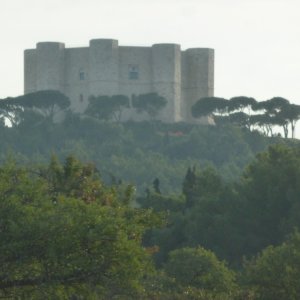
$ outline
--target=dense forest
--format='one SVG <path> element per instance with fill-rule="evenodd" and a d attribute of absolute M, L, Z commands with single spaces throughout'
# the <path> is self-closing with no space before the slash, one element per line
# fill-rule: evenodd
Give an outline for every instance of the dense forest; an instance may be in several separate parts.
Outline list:
<path fill-rule="evenodd" d="M 120 104 L 129 105 L 124 97 L 106 97 L 116 104 L 101 115 L 89 106 L 86 114 L 75 114 L 67 110 L 69 101 L 62 95 L 54 91 L 0 100 L 1 123 L 0 166 L 0 297 L 4 299 L 146 299 L 255 300 L 300 299 L 300 234 L 298 230 L 300 223 L 300 148 L 297 140 L 280 137 L 271 125 L 252 123 L 249 107 L 242 122 L 238 122 L 226 105 L 236 102 L 248 103 L 250 98 L 242 97 L 229 100 L 214 98 L 207 108 L 207 100 L 199 101 L 193 109 L 193 114 L 200 117 L 199 106 L 215 118 L 215 126 L 182 123 L 166 124 L 156 121 L 156 116 L 164 101 L 157 96 L 149 109 L 149 121 L 120 123 Z M 264 104 L 264 114 L 279 119 L 290 104 L 277 97 Z M 141 99 L 149 101 L 148 95 L 136 99 L 136 107 L 140 110 L 146 107 Z M 295 116 L 293 120 L 286 118 L 286 126 L 292 128 L 297 120 Z M 58 122 L 55 118 L 63 111 L 65 117 Z M 98 102 L 93 98 L 91 105 Z"/>

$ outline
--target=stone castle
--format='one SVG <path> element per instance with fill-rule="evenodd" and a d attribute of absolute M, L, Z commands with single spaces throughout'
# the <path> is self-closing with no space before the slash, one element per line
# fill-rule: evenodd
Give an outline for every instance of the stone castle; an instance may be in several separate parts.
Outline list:
<path fill-rule="evenodd" d="M 155 92 L 167 100 L 167 105 L 160 113 L 159 118 L 165 122 L 192 121 L 190 110 L 192 105 L 200 98 L 214 96 L 214 50 L 206 48 L 195 48 L 182 51 L 179 44 L 156 44 L 151 47 L 119 46 L 117 40 L 107 39 L 94 39 L 89 42 L 89 47 L 71 48 L 65 48 L 64 43 L 50 42 L 42 42 L 37 44 L 36 49 L 29 49 L 24 51 L 24 93 L 29 93 L 44 90 L 58 90 L 70 98 L 72 111 L 83 112 L 89 103 L 88 98 L 92 95 L 96 96 L 103 95 L 124 95 L 128 96 L 151 93 Z M 123 118 L 136 120 L 140 118 L 132 109 L 128 109 Z"/>

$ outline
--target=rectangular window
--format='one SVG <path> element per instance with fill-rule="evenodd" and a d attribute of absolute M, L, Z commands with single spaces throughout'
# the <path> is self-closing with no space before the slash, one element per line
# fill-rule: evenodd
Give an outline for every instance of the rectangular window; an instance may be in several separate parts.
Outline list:
<path fill-rule="evenodd" d="M 128 66 L 128 69 L 129 73 L 128 73 L 130 81 L 131 80 L 135 80 L 139 79 L 139 67 L 138 65 L 134 65 L 132 64 Z"/>
<path fill-rule="evenodd" d="M 85 79 L 85 73 L 82 71 L 80 71 L 79 74 L 79 78 L 81 81 Z"/>

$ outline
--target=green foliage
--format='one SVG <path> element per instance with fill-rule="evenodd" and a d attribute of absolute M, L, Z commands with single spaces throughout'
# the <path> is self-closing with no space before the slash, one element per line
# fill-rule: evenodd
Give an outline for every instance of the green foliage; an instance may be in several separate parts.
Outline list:
<path fill-rule="evenodd" d="M 134 209 L 117 199 L 115 190 L 104 186 L 90 165 L 81 165 L 76 159 L 69 157 L 64 165 L 60 165 L 54 158 L 48 167 L 30 169 L 18 167 L 13 163 L 8 163 L 0 169 L 0 192 L 1 196 L 0 207 L 0 261 L 1 265 L 0 276 L 0 295 L 12 298 L 33 299 L 48 298 L 65 299 L 73 295 L 85 297 L 94 294 L 107 299 L 115 297 L 128 297 L 132 299 L 142 292 L 141 278 L 151 270 L 151 264 L 146 251 L 141 246 L 141 240 L 144 231 L 156 224 L 157 220 L 151 211 Z"/>
<path fill-rule="evenodd" d="M 148 208 L 152 208 L 156 211 L 158 212 L 165 211 L 178 211 L 183 210 L 186 204 L 185 201 L 184 197 L 182 197 L 175 195 L 174 196 L 170 195 L 162 195 L 158 193 L 155 193 L 151 192 L 148 188 L 146 197 L 139 197 L 138 199 L 138 203 L 140 203 L 143 207 Z"/>
<path fill-rule="evenodd" d="M 287 137 L 287 125 L 291 123 L 292 138 L 296 137 L 295 136 L 295 128 L 296 124 L 300 118 L 300 105 L 291 104 L 289 105 L 285 105 L 282 109 L 278 114 L 277 119 L 278 117 L 278 124 L 284 127 L 285 136 Z"/>
<path fill-rule="evenodd" d="M 242 96 L 238 96 L 230 99 L 229 102 L 228 110 L 231 112 L 237 112 L 235 111 L 241 112 L 245 112 L 246 109 L 249 113 L 249 110 L 257 103 L 255 99 L 253 98 Z"/>
<path fill-rule="evenodd" d="M 5 103 L 19 103 L 12 111 L 6 111 L 4 106 L 2 107 L 4 112 L 9 114 L 15 125 L 11 127 L 0 127 L 2 140 L 0 146 L 1 160 L 9 150 L 16 153 L 30 161 L 47 161 L 51 153 L 56 153 L 61 159 L 73 154 L 85 161 L 92 161 L 101 169 L 104 180 L 108 182 L 112 174 L 119 180 L 124 180 L 128 183 L 133 183 L 137 185 L 138 194 L 145 190 L 155 178 L 159 178 L 161 192 L 179 192 L 182 179 L 188 167 L 192 165 L 212 165 L 223 171 L 224 176 L 229 180 L 234 180 L 240 174 L 243 167 L 253 158 L 254 154 L 265 149 L 268 144 L 276 142 L 276 139 L 263 139 L 259 134 L 227 124 L 218 126 L 202 126 L 183 123 L 165 124 L 158 122 L 131 122 L 123 123 L 103 122 L 103 120 L 121 119 L 120 114 L 127 108 L 128 98 L 122 96 L 102 97 L 92 100 L 98 108 L 89 105 L 90 114 L 94 116 L 75 114 L 69 111 L 65 113 L 66 117 L 62 123 L 55 123 L 41 114 L 39 109 L 26 102 L 37 104 L 43 97 L 55 97 L 55 92 L 47 91 L 36 94 L 29 94 L 25 96 L 28 101 L 22 98 L 27 104 L 26 108 L 19 106 L 21 99 L 15 98 L 0 101 L 0 106 Z M 20 109 L 20 114 L 16 112 Z M 219 151 L 222 147 L 223 151 Z"/>
<path fill-rule="evenodd" d="M 129 99 L 127 96 L 119 95 L 115 95 L 113 96 L 91 96 L 89 99 L 89 104 L 85 112 L 88 115 L 96 118 L 102 120 L 108 120 L 113 119 L 118 122 L 121 120 L 122 112 L 124 108 L 128 108 L 129 106 Z"/>
<path fill-rule="evenodd" d="M 15 126 L 19 124 L 21 121 L 21 116 L 24 110 L 23 108 L 15 104 L 13 98 L 8 98 L 0 100 L 0 110 L 1 118 L 5 123 L 5 119 L 9 121 L 11 125 Z"/>
<path fill-rule="evenodd" d="M 275 114 L 281 110 L 284 107 L 290 104 L 288 100 L 281 97 L 275 97 L 273 98 L 268 100 L 257 102 L 252 106 L 252 109 L 255 111 L 263 110 L 269 114 L 269 115 L 274 114 Z"/>
<path fill-rule="evenodd" d="M 242 96 L 231 98 L 229 101 L 223 98 L 213 97 L 203 98 L 197 101 L 193 106 L 191 110 L 193 116 L 197 118 L 210 115 L 213 116 L 215 123 L 219 125 L 230 123 L 243 127 L 245 127 L 250 130 L 258 129 L 262 131 L 265 136 L 275 136 L 273 130 L 275 126 L 282 126 L 285 139 L 289 134 L 289 125 L 291 128 L 292 138 L 294 138 L 295 130 L 295 126 L 300 117 L 300 105 L 291 104 L 287 99 L 280 97 L 274 97 L 268 100 L 258 102 L 253 98 Z"/>
<path fill-rule="evenodd" d="M 38 116 L 40 117 L 38 121 L 40 122 L 44 119 L 49 120 L 53 122 L 56 115 L 67 109 L 70 105 L 70 100 L 66 96 L 61 93 L 57 91 L 48 90 L 46 91 L 40 91 L 13 98 L 8 98 L 0 101 L 0 111 L 3 116 L 9 120 L 12 125 L 18 125 L 20 122 L 29 120 L 30 118 L 32 123 L 34 121 L 33 116 L 36 118 Z"/>
<path fill-rule="evenodd" d="M 145 112 L 149 115 L 151 120 L 154 120 L 157 115 L 158 115 L 159 111 L 163 109 L 166 105 L 167 104 L 167 100 L 161 96 L 160 96 L 156 93 L 150 93 L 148 94 L 143 94 L 133 97 L 132 101 L 132 105 L 139 113 L 144 112 Z"/>
<path fill-rule="evenodd" d="M 254 292 L 254 299 L 261 300 L 279 300 L 283 299 L 290 300 L 297 300 L 300 296 L 300 288 L 299 284 L 300 272 L 300 236 L 299 232 L 296 232 L 291 235 L 287 241 L 280 245 L 275 247 L 274 246 L 270 246 L 265 249 L 254 259 L 246 263 L 244 279 L 247 287 Z"/>
<path fill-rule="evenodd" d="M 99 111 L 92 109 L 90 117 L 68 112 L 63 123 L 53 123 L 53 116 L 45 118 L 50 106 L 38 108 L 41 95 L 29 95 L 29 100 L 4 99 L 0 103 L 1 127 L 0 161 L 11 148 L 20 164 L 8 161 L 0 168 L 0 297 L 26 299 L 196 299 L 204 300 L 259 299 L 298 299 L 299 257 L 299 233 L 295 233 L 285 242 L 286 236 L 300 226 L 300 207 L 298 199 L 300 183 L 300 151 L 298 141 L 275 138 L 266 138 L 258 132 L 248 130 L 256 128 L 265 131 L 265 135 L 273 135 L 274 124 L 281 124 L 288 132 L 288 126 L 295 126 L 298 119 L 297 107 L 278 97 L 256 105 L 262 114 L 251 115 L 256 100 L 245 97 L 236 97 L 229 100 L 216 100 L 220 105 L 212 111 L 219 119 L 216 126 L 200 126 L 182 123 L 166 124 L 158 122 L 124 123 L 102 122 L 113 119 L 119 121 L 129 101 L 122 96 L 109 97 Z M 53 151 L 57 153 L 47 165 L 32 166 L 32 161 L 45 162 Z M 240 271 L 235 274 L 217 257 L 227 260 L 231 267 Z M 243 256 L 249 257 L 257 256 L 242 267 Z M 13 127 L 5 127 L 4 119 L 12 118 Z M 75 154 L 85 161 L 93 161 L 94 163 L 82 163 L 69 154 Z M 275 143 L 267 151 L 254 157 L 256 153 Z M 157 270 L 152 267 L 150 255 L 155 259 Z M 235 280 L 236 275 L 241 285 L 237 290 Z M 212 109 L 211 102 L 207 101 L 207 109 Z M 252 160 L 245 171 L 240 171 Z M 152 122 L 159 110 L 151 116 Z"/>
<path fill-rule="evenodd" d="M 277 138 L 267 139 L 258 133 L 228 125 L 210 127 L 185 124 L 152 124 L 147 122 L 118 124 L 99 121 L 93 118 L 85 118 L 69 113 L 63 124 L 44 122 L 34 127 L 23 121 L 16 127 L 0 127 L 3 140 L 0 146 L 3 158 L 8 145 L 19 150 L 19 160 L 27 163 L 36 155 L 41 162 L 51 153 L 51 149 L 59 150 L 59 157 L 67 157 L 62 165 L 54 155 L 49 164 L 38 167 L 21 167 L 13 163 L 6 163 L 0 170 L 0 261 L 2 268 L 0 272 L 0 296 L 19 297 L 25 299 L 64 299 L 77 296 L 86 299 L 206 299 L 256 299 L 259 284 L 250 281 L 236 293 L 234 289 L 222 289 L 220 283 L 230 286 L 230 282 L 219 278 L 231 271 L 220 260 L 215 266 L 212 251 L 222 259 L 226 259 L 232 267 L 240 269 L 243 256 L 251 257 L 269 245 L 279 245 L 293 229 L 299 227 L 300 206 L 298 202 L 300 170 L 299 147 L 296 141 L 289 142 L 292 147 L 284 146 L 288 141 Z M 193 284 L 184 281 L 187 276 L 178 279 L 162 266 L 176 266 L 168 260 L 168 255 L 182 248 L 194 249 L 186 256 L 196 260 L 192 264 L 179 267 L 186 257 L 177 259 L 177 269 L 192 274 L 201 256 L 195 249 L 200 251 L 209 262 L 203 274 L 204 281 L 199 277 Z M 263 149 L 269 144 L 280 141 L 282 145 L 271 146 L 267 152 L 258 155 L 239 178 L 241 168 L 251 160 L 256 152 Z M 81 163 L 68 153 L 77 153 L 86 161 L 94 160 L 95 164 Z M 158 270 L 153 273 L 149 255 L 153 255 Z M 222 264 L 226 271 L 222 276 L 216 271 Z M 139 183 L 137 196 L 134 183 Z M 211 285 L 221 289 L 212 290 Z M 104 181 L 113 183 L 109 187 Z M 200 286 L 204 282 L 207 288 Z"/>
<path fill-rule="evenodd" d="M 222 98 L 214 97 L 206 97 L 208 98 L 203 98 L 201 99 L 193 105 L 191 110 L 193 117 L 198 118 L 198 117 L 210 115 L 216 113 L 223 114 L 227 109 L 228 104 L 226 99 Z"/>
<path fill-rule="evenodd" d="M 174 250 L 169 253 L 169 258 L 165 266 L 166 273 L 171 277 L 175 278 L 177 284 L 191 287 L 217 294 L 218 293 L 231 293 L 235 288 L 235 274 L 227 268 L 226 264 L 218 260 L 214 253 L 201 247 L 196 248 L 185 248 Z"/>
<path fill-rule="evenodd" d="M 286 234 L 290 232 L 293 227 L 300 225 L 296 216 L 299 212 L 298 198 L 299 192 L 300 169 L 299 148 L 288 148 L 280 145 L 270 147 L 269 151 L 258 155 L 256 160 L 247 168 L 242 178 L 239 193 L 244 197 L 244 210 L 248 212 L 242 223 L 245 227 L 244 229 L 248 234 L 247 238 L 251 247 L 257 251 L 265 247 L 270 244 L 277 244 L 282 242 Z"/>
<path fill-rule="evenodd" d="M 183 183 L 183 193 L 186 197 L 186 202 L 187 207 L 191 207 L 206 197 L 209 197 L 214 195 L 218 195 L 222 188 L 222 180 L 220 176 L 215 169 L 208 167 L 201 172 L 197 173 L 195 167 L 192 171 L 189 167 L 185 179 Z"/>
<path fill-rule="evenodd" d="M 181 202 L 175 200 L 180 197 L 155 194 L 151 193 L 147 196 L 139 200 L 143 207 L 152 207 L 159 211 L 167 210 L 168 227 L 160 229 L 156 229 L 147 234 L 144 242 L 148 245 L 158 245 L 161 251 L 154 256 L 159 265 L 166 261 L 168 252 L 181 247 L 196 247 L 200 245 L 215 252 L 220 257 L 229 261 L 231 265 L 240 268 L 243 256 L 251 256 L 270 244 L 278 246 L 295 227 L 299 227 L 300 206 L 298 202 L 300 170 L 299 159 L 299 149 L 280 145 L 270 147 L 268 152 L 258 155 L 256 161 L 250 164 L 239 181 L 235 183 L 228 183 L 212 168 L 204 168 L 197 170 L 193 168 L 188 169 L 183 185 L 183 197 Z"/>
<path fill-rule="evenodd" d="M 63 94 L 58 91 L 47 90 L 45 91 L 40 91 L 28 94 L 14 98 L 13 102 L 17 105 L 32 109 L 35 108 L 39 109 L 47 115 L 52 116 L 54 112 L 56 106 L 61 110 L 68 108 L 70 104 L 70 100 Z"/>
<path fill-rule="evenodd" d="M 249 115 L 243 112 L 234 112 L 236 113 L 232 113 L 229 115 L 229 119 L 232 124 L 234 124 L 238 125 L 242 127 L 250 128 L 250 119 Z"/>

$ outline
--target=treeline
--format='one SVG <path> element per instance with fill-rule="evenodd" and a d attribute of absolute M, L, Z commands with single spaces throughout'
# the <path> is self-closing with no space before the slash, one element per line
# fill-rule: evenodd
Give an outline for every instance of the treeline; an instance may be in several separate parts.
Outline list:
<path fill-rule="evenodd" d="M 281 127 L 283 131 L 283 135 L 286 139 L 289 135 L 294 139 L 296 123 L 300 118 L 300 105 L 290 103 L 287 99 L 280 97 L 275 97 L 271 99 L 263 101 L 258 101 L 250 97 L 241 96 L 229 99 L 214 97 L 203 98 L 199 100 L 192 106 L 191 111 L 193 117 L 197 118 L 205 116 L 212 116 L 216 124 L 220 124 L 229 123 L 252 130 L 260 130 L 264 135 L 268 136 L 281 135 L 275 128 Z M 154 121 L 158 116 L 160 111 L 165 107 L 167 103 L 166 99 L 155 93 L 134 95 L 130 98 L 124 95 L 102 96 L 92 96 L 88 99 L 89 103 L 86 109 L 82 115 L 89 116 L 104 121 L 111 121 L 120 122 L 124 111 L 129 108 L 133 109 L 139 114 L 143 114 L 147 115 L 150 121 Z M 47 118 L 53 121 L 55 116 L 63 111 L 68 111 L 70 107 L 70 100 L 58 91 L 41 91 L 14 98 L 8 98 L 0 100 L 0 117 L 3 123 L 7 118 L 11 125 L 16 125 L 23 121 L 27 114 L 35 115 L 35 117 Z"/>
<path fill-rule="evenodd" d="M 229 100 L 223 98 L 213 97 L 201 99 L 192 106 L 192 115 L 197 118 L 203 116 L 212 115 L 216 123 L 229 122 L 249 129 L 250 130 L 259 129 L 265 136 L 275 136 L 274 128 L 282 126 L 284 137 L 287 138 L 290 132 L 293 139 L 295 136 L 295 127 L 297 122 L 300 118 L 300 105 L 292 104 L 286 99 L 278 96 L 268 100 L 258 102 L 254 98 L 244 97 L 234 97 Z"/>
<path fill-rule="evenodd" d="M 108 183 L 115 180 L 121 180 L 137 185 L 138 190 L 141 194 L 155 178 L 159 177 L 162 184 L 162 192 L 179 191 L 182 179 L 189 166 L 205 166 L 210 165 L 218 169 L 224 178 L 229 181 L 236 178 L 241 174 L 242 170 L 254 157 L 257 152 L 265 150 L 269 144 L 276 143 L 298 144 L 293 140 L 283 140 L 278 137 L 266 138 L 259 132 L 255 130 L 250 131 L 246 128 L 229 123 L 225 123 L 209 126 L 182 123 L 166 124 L 154 120 L 159 109 L 164 101 L 158 95 L 141 95 L 131 101 L 136 103 L 136 107 L 140 110 L 143 105 L 148 112 L 150 122 L 118 122 L 128 103 L 128 98 L 122 96 L 100 97 L 91 98 L 90 104 L 87 108 L 88 114 L 78 114 L 71 112 L 68 108 L 70 104 L 69 99 L 60 93 L 53 91 L 43 91 L 14 98 L 8 98 L 0 101 L 0 114 L 2 121 L 0 128 L 1 137 L 0 152 L 0 160 L 4 161 L 7 153 L 12 152 L 17 155 L 19 160 L 25 163 L 36 161 L 45 163 L 53 152 L 62 159 L 71 154 L 75 154 L 78 158 L 84 161 L 92 161 L 101 169 L 104 180 Z M 153 101 L 158 103 L 153 107 Z M 10 127 L 6 126 L 9 122 Z"/>
<path fill-rule="evenodd" d="M 40 91 L 13 98 L 10 97 L 5 99 L 0 100 L 0 118 L 4 123 L 7 119 L 11 126 L 15 126 L 25 121 L 28 117 L 43 118 L 53 122 L 56 117 L 56 121 L 62 120 L 64 116 L 63 112 L 70 112 L 70 100 L 63 94 L 57 91 L 48 90 L 50 91 Z M 122 119 L 122 114 L 125 109 L 132 108 L 138 113 L 146 114 L 152 122 L 156 118 L 160 110 L 166 106 L 167 100 L 155 93 L 148 93 L 150 94 L 133 95 L 131 100 L 130 98 L 124 95 L 102 96 L 92 96 L 88 98 L 89 103 L 86 109 L 82 115 L 89 116 L 104 121 L 111 121 L 120 122 Z"/>
<path fill-rule="evenodd" d="M 0 167 L 0 262 L 0 297 L 10 299 L 130 299 L 269 300 L 294 300 L 300 297 L 299 277 L 300 273 L 299 195 L 300 181 L 300 149 L 281 146 L 270 146 L 267 152 L 261 153 L 245 170 L 241 178 L 233 183 L 226 183 L 213 168 L 199 170 L 192 168 L 188 169 L 182 185 L 182 192 L 177 195 L 162 194 L 159 177 L 142 197 L 138 197 L 139 207 L 135 206 L 135 187 L 117 182 L 106 186 L 93 164 L 82 164 L 73 157 L 68 157 L 62 164 L 54 156 L 48 164 L 29 167 L 19 166 L 11 159 Z"/>

